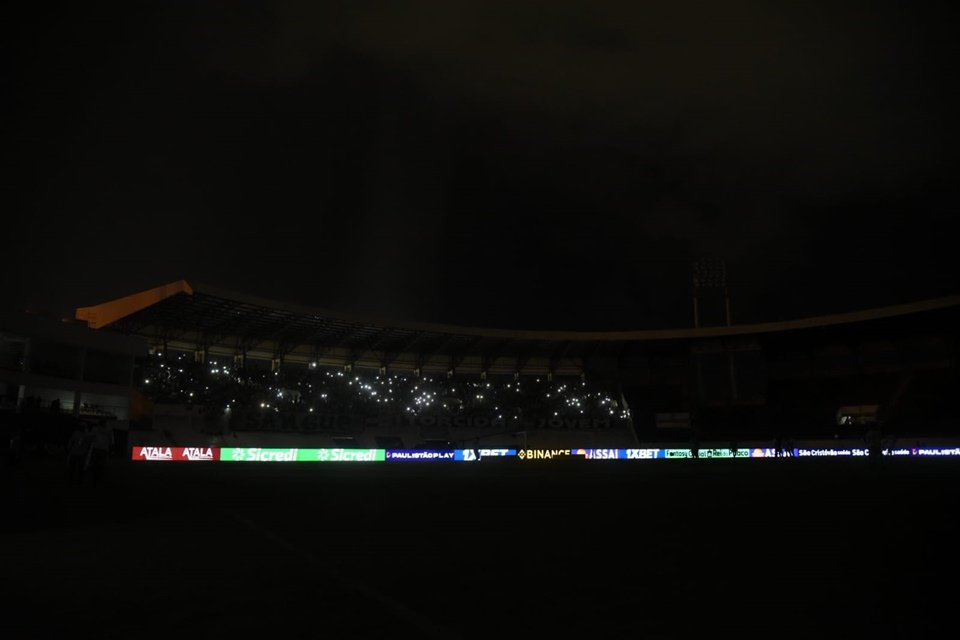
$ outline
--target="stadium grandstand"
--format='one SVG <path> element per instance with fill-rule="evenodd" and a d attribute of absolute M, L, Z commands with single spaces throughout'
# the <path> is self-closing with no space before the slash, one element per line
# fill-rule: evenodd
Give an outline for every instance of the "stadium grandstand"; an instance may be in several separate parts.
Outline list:
<path fill-rule="evenodd" d="M 960 295 L 853 312 L 768 323 L 655 330 L 599 332 L 512 330 L 407 322 L 362 317 L 268 300 L 182 280 L 76 311 L 76 319 L 97 330 L 141 337 L 148 342 L 150 356 L 139 359 L 134 386 L 153 402 L 152 413 L 137 426 L 142 441 L 188 444 L 276 443 L 288 446 L 441 446 L 629 447 L 662 442 L 770 443 L 778 439 L 862 440 L 866 429 L 880 429 L 891 439 L 945 438 L 957 434 L 953 401 L 957 396 L 957 327 L 960 323 Z"/>

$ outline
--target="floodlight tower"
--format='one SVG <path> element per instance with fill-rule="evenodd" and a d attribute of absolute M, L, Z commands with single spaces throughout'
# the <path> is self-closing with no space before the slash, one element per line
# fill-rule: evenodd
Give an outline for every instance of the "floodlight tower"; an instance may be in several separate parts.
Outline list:
<path fill-rule="evenodd" d="M 730 308 L 730 300 L 728 284 L 726 263 L 723 259 L 715 258 L 703 258 L 695 261 L 693 267 L 693 298 L 694 326 L 698 329 L 701 325 L 701 301 L 705 294 L 715 298 L 715 293 L 722 293 L 723 301 L 723 316 L 726 326 L 730 326 L 732 322 Z"/>

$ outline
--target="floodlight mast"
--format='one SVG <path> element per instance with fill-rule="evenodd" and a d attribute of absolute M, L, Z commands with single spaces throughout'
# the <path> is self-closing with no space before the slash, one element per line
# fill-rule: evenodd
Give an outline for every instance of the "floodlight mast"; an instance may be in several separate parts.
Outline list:
<path fill-rule="evenodd" d="M 722 258 L 702 258 L 695 261 L 693 267 L 693 296 L 694 328 L 701 328 L 700 307 L 700 300 L 702 292 L 722 289 L 724 304 L 723 319 L 726 326 L 732 326 L 731 308 L 726 263 Z M 738 388 L 736 371 L 733 352 L 726 352 L 730 389 L 730 398 L 733 403 L 738 397 Z M 702 396 L 704 387 L 702 363 L 697 359 L 697 373 L 698 385 Z"/>
<path fill-rule="evenodd" d="M 701 328 L 700 305 L 700 299 L 705 290 L 711 290 L 722 289 L 724 301 L 724 321 L 727 326 L 731 326 L 732 322 L 730 299 L 727 275 L 727 268 L 724 260 L 717 258 L 703 258 L 695 261 L 693 267 L 693 300 L 694 328 Z"/>

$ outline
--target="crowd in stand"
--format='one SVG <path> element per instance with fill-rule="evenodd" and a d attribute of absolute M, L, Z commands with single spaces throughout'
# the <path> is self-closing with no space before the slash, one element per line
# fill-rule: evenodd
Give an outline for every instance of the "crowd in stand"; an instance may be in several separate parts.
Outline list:
<path fill-rule="evenodd" d="M 360 415 L 382 414 L 427 416 L 458 415 L 510 419 L 531 418 L 626 418 L 630 414 L 615 389 L 578 377 L 560 379 L 543 376 L 457 376 L 354 372 L 315 366 L 284 366 L 272 371 L 252 366 L 240 368 L 212 358 L 208 363 L 197 363 L 187 354 L 154 355 L 141 362 L 137 383 L 140 390 L 157 403 L 194 404 L 214 412 L 252 408 L 276 411 L 327 411 Z"/>

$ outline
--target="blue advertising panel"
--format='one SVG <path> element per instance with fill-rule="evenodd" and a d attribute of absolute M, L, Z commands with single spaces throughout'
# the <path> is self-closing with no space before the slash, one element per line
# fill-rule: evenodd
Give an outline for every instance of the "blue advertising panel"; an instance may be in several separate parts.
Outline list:
<path fill-rule="evenodd" d="M 455 460 L 455 450 L 439 450 L 417 449 L 390 449 L 386 451 L 386 461 L 408 461 L 412 460 L 417 461 Z"/>
<path fill-rule="evenodd" d="M 454 460 L 463 461 L 476 461 L 486 457 L 509 457 L 517 455 L 517 450 L 504 448 L 477 448 L 475 449 L 459 449 L 455 450 Z"/>
<path fill-rule="evenodd" d="M 794 448 L 793 453 L 793 457 L 866 457 L 869 451 L 865 448 Z"/>
<path fill-rule="evenodd" d="M 947 456 L 960 457 L 960 447 L 916 447 L 911 450 L 914 456 Z"/>
<path fill-rule="evenodd" d="M 626 449 L 611 449 L 593 448 L 591 449 L 576 449 L 571 452 L 575 455 L 580 455 L 589 460 L 627 459 Z"/>

